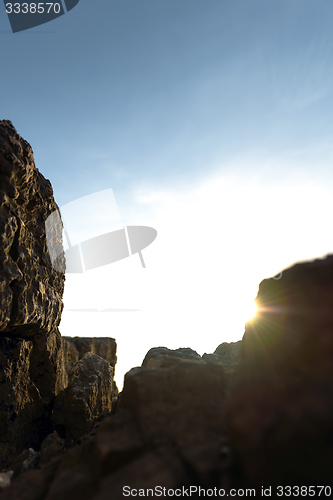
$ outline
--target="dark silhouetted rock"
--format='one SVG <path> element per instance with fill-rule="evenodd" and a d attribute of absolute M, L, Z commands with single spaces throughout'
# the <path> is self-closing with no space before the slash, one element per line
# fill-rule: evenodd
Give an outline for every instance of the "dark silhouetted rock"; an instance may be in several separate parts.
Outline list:
<path fill-rule="evenodd" d="M 241 343 L 242 341 L 236 342 L 225 342 L 219 345 L 215 350 L 214 354 L 220 356 L 223 363 L 226 367 L 235 367 L 239 363 Z"/>
<path fill-rule="evenodd" d="M 231 441 L 238 458 L 246 483 L 257 486 L 298 485 L 330 485 L 332 481 L 333 447 L 333 256 L 311 262 L 297 264 L 283 272 L 281 279 L 268 279 L 261 282 L 256 300 L 258 312 L 255 318 L 247 324 L 241 347 L 241 358 L 236 379 L 230 392 L 228 407 L 228 418 Z"/>
<path fill-rule="evenodd" d="M 12 486 L 3 493 L 5 500 L 18 498 L 19 493 L 25 490 L 24 500 L 35 500 L 39 498 L 71 500 L 75 496 L 88 500 L 119 499 L 123 498 L 123 487 L 127 485 L 133 488 L 154 488 L 158 486 L 169 488 L 184 488 L 191 486 L 230 488 L 230 467 L 232 460 L 225 432 L 225 378 L 223 365 L 219 363 L 207 363 L 201 359 L 185 359 L 169 354 L 159 366 L 135 368 L 126 374 L 124 388 L 120 396 L 114 413 L 104 419 L 93 437 L 79 446 L 72 448 L 37 470 L 25 472 L 14 480 Z"/>
<path fill-rule="evenodd" d="M 79 359 L 83 357 L 85 353 L 90 352 L 99 356 L 109 362 L 109 363 L 114 369 L 117 361 L 116 350 L 116 343 L 115 339 L 107 337 L 64 337 L 62 338 L 72 345 L 74 345 L 78 353 Z"/>
<path fill-rule="evenodd" d="M 52 418 L 55 425 L 55 429 L 64 437 L 76 440 L 91 430 L 94 424 L 95 419 L 104 413 L 111 411 L 114 396 L 113 391 L 113 369 L 107 361 L 100 357 L 89 352 L 86 352 L 83 357 L 79 360 L 72 372 L 71 378 L 67 387 L 58 395 L 56 399 Z"/>
<path fill-rule="evenodd" d="M 0 445 L 2 466 L 4 467 L 10 459 L 14 457 L 20 453 L 24 447 L 28 447 L 31 443 L 38 444 L 39 436 L 39 430 L 35 423 L 43 417 L 44 411 L 44 406 L 41 397 L 37 388 L 32 382 L 30 376 L 30 361 L 32 349 L 32 342 L 19 339 L 11 339 L 0 337 Z"/>
<path fill-rule="evenodd" d="M 79 353 L 74 344 L 70 342 L 64 337 L 62 337 L 63 364 L 63 370 L 64 383 L 63 387 L 67 387 L 69 380 L 72 375 L 73 370 L 75 366 L 79 360 Z"/>
<path fill-rule="evenodd" d="M 160 366 L 160 364 L 164 362 L 166 358 L 173 358 L 195 360 L 200 360 L 201 358 L 199 354 L 195 351 L 189 348 L 181 348 L 174 350 L 169 349 L 165 347 L 157 347 L 149 350 L 144 359 L 142 365 L 143 367 L 147 367 Z"/>
<path fill-rule="evenodd" d="M 117 361 L 116 350 L 117 348 L 115 339 L 106 337 L 95 337 L 91 338 L 85 337 L 62 337 L 64 366 L 64 377 L 66 381 L 64 386 L 66 387 L 72 375 L 73 370 L 78 362 L 86 353 L 90 352 L 97 355 L 107 361 L 112 367 L 113 374 L 112 397 L 114 398 L 118 395 L 118 390 L 115 380 L 114 382 L 115 366 Z"/>

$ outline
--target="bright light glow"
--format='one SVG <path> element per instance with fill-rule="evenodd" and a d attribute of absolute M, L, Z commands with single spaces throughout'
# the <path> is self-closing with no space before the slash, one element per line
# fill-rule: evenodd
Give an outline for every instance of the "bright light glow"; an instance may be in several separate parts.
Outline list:
<path fill-rule="evenodd" d="M 249 321 L 254 318 L 257 312 L 257 308 L 254 302 L 254 300 L 252 304 L 251 302 L 247 307 L 245 305 L 244 310 L 244 312 L 246 316 L 247 320 L 245 321 Z"/>
<path fill-rule="evenodd" d="M 120 206 L 120 213 L 126 225 L 146 225 L 156 228 L 158 235 L 153 244 L 142 251 L 147 269 L 141 267 L 139 256 L 135 255 L 110 265 L 90 271 L 83 275 L 67 275 L 64 300 L 65 308 L 60 327 L 62 334 L 72 336 L 110 336 L 116 339 L 118 347 L 118 360 L 116 368 L 117 383 L 121 389 L 124 372 L 135 366 L 140 366 L 148 349 L 162 345 L 169 348 L 190 347 L 200 354 L 213 352 L 220 343 L 240 340 L 244 333 L 244 326 L 254 312 L 253 303 L 261 280 L 274 275 L 297 261 L 322 256 L 332 251 L 333 243 L 330 229 L 333 200 L 329 189 L 312 184 L 300 185 L 263 185 L 244 177 L 221 176 L 183 191 L 148 188 L 132 195 L 131 210 L 127 207 L 125 220 Z M 68 309 L 97 309 L 91 312 L 73 312 Z"/>

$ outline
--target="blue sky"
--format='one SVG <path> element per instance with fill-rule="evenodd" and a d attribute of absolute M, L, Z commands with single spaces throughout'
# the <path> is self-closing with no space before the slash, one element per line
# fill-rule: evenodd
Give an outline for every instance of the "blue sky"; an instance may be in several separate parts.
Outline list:
<path fill-rule="evenodd" d="M 327 0 L 132 0 L 81 0 L 73 10 L 48 24 L 12 35 L 3 3 L 0 8 L 2 119 L 10 119 L 19 132 L 33 147 L 37 167 L 52 183 L 56 200 L 60 206 L 97 191 L 112 187 L 124 224 L 153 225 L 158 231 L 158 238 L 144 253 L 147 269 L 143 270 L 135 257 L 107 267 L 84 279 L 97 285 L 106 279 L 113 302 L 123 293 L 123 307 L 142 307 L 142 312 L 127 314 L 78 315 L 64 312 L 62 327 L 64 335 L 115 336 L 119 345 L 119 373 L 141 362 L 146 350 L 158 344 L 172 348 L 189 346 L 201 352 L 214 350 L 221 341 L 239 340 L 243 334 L 245 303 L 254 299 L 259 281 L 298 260 L 319 256 L 332 251 L 330 223 L 333 191 L 332 160 L 333 5 Z M 68 276 L 64 304 L 74 304 L 83 285 Z M 137 354 L 125 364 L 123 360 L 129 342 Z M 239 306 L 235 305 L 240 288 L 248 289 Z M 226 324 L 223 318 L 229 310 L 235 311 Z M 121 283 L 128 283 L 120 294 Z"/>

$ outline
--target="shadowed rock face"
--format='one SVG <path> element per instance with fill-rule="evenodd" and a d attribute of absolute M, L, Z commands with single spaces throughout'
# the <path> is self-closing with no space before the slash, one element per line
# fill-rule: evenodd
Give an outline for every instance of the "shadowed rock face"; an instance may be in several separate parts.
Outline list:
<path fill-rule="evenodd" d="M 62 299 L 65 275 L 52 267 L 48 247 L 62 249 L 62 225 L 59 217 L 45 232 L 45 220 L 58 209 L 54 199 L 50 182 L 43 177 L 35 166 L 31 146 L 19 136 L 10 121 L 0 121 L 0 352 L 0 466 L 14 465 L 15 471 L 27 469 L 27 459 L 32 468 L 36 462 L 36 453 L 32 450 L 29 460 L 22 451 L 32 448 L 39 449 L 44 439 L 54 431 L 55 427 L 60 427 L 66 437 L 77 439 L 92 428 L 95 420 L 104 412 L 109 412 L 118 391 L 113 379 L 116 356 L 116 344 L 114 339 L 105 338 L 75 339 L 62 340 L 58 327 L 63 306 Z M 64 253 L 57 258 L 57 269 L 65 269 Z M 11 475 L 6 475 L 0 482 L 8 482 Z M 18 462 L 22 467 L 14 464 L 19 454 Z"/>
<path fill-rule="evenodd" d="M 76 365 L 72 371 L 68 386 L 56 397 L 52 417 L 54 427 L 62 437 L 78 440 L 83 435 L 89 433 L 92 429 L 94 424 L 94 420 L 104 412 L 110 412 L 114 396 L 113 383 L 113 370 L 108 361 L 90 352 L 86 352 Z"/>
<path fill-rule="evenodd" d="M 228 416 L 231 439 L 246 481 L 257 486 L 265 484 L 269 486 L 285 484 L 318 485 L 331 483 L 333 454 L 333 255 L 326 258 L 298 264 L 284 271 L 280 280 L 268 279 L 261 282 L 256 301 L 259 311 L 255 319 L 247 323 L 242 343 L 241 356 L 237 377 L 231 389 L 228 407 Z"/>
<path fill-rule="evenodd" d="M 53 269 L 48 251 L 45 230 L 45 219 L 58 208 L 54 200 L 51 184 L 36 168 L 31 147 L 26 141 L 19 136 L 10 121 L 4 120 L 0 124 L 0 290 L 1 298 L 0 321 L 0 334 L 15 336 L 22 338 L 33 338 L 37 335 L 50 333 L 59 324 L 63 307 L 62 298 L 64 286 L 64 274 Z M 62 227 L 55 227 L 52 237 L 62 244 Z M 62 264 L 65 271 L 64 256 Z"/>
<path fill-rule="evenodd" d="M 48 251 L 44 224 L 47 217 L 57 209 L 50 182 L 43 177 L 35 166 L 31 146 L 19 136 L 10 121 L 0 121 L 0 296 L 1 300 L 0 315 L 0 381 L 0 463 L 9 460 L 25 446 L 35 446 L 50 432 L 48 410 L 56 393 L 63 388 L 61 338 L 57 329 L 62 311 L 62 297 L 64 285 L 64 273 L 53 270 Z M 62 227 L 53 227 L 52 239 L 62 244 Z"/>
<path fill-rule="evenodd" d="M 105 419 L 92 437 L 79 446 L 62 451 L 60 442 L 52 453 L 57 453 L 57 457 L 51 462 L 45 458 L 40 469 L 32 470 L 19 475 L 10 488 L 3 491 L 3 499 L 16 498 L 24 491 L 26 500 L 36 500 L 41 497 L 50 500 L 79 498 L 102 500 L 123 498 L 123 486 L 128 485 L 132 488 L 154 488 L 158 485 L 167 488 L 188 488 L 192 486 L 230 488 L 229 471 L 231 462 L 230 451 L 225 432 L 225 378 L 222 363 L 206 362 L 202 359 L 183 359 L 165 348 L 164 360 L 159 356 L 159 366 L 135 368 L 126 374 L 124 387 L 113 414 Z M 47 439 L 53 443 L 59 440 L 53 435 Z"/>
<path fill-rule="evenodd" d="M 105 360 L 106 360 L 114 369 L 117 361 L 116 350 L 116 343 L 115 339 L 108 337 L 63 337 L 64 340 L 72 344 L 75 348 L 77 352 L 80 359 L 83 357 L 85 353 L 90 352 L 99 356 Z"/>

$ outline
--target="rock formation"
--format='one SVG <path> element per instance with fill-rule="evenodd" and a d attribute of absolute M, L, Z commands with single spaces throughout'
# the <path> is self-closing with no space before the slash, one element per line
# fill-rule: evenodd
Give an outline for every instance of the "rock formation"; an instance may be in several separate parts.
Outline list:
<path fill-rule="evenodd" d="M 271 488 L 270 497 L 290 496 L 288 490 L 278 496 L 276 486 L 330 487 L 333 461 L 333 256 L 296 265 L 284 271 L 281 278 L 264 280 L 260 285 L 257 300 L 258 314 L 247 324 L 242 342 L 221 344 L 214 353 L 201 356 L 190 348 L 170 349 L 158 346 L 148 352 L 141 366 L 126 373 L 123 391 L 118 395 L 113 379 L 116 360 L 116 344 L 114 339 L 96 338 L 61 337 L 57 328 L 61 314 L 64 273 L 52 267 L 46 241 L 44 223 L 50 212 L 57 209 L 49 182 L 44 179 L 34 165 L 31 148 L 17 133 L 10 122 L 4 120 L 0 125 L 0 287 L 1 295 L 0 322 L 0 453 L 2 464 L 0 475 L 0 500 L 73 500 L 115 500 L 124 498 L 124 486 L 135 490 L 133 496 L 144 496 L 137 491 L 152 488 L 145 496 L 157 497 L 156 487 L 188 492 L 192 486 L 192 498 L 199 498 L 198 488 L 204 488 L 208 496 L 222 496 L 245 497 L 246 489 L 255 488 L 257 497 L 262 496 L 261 487 Z M 61 244 L 61 224 L 50 233 L 57 245 Z M 296 496 L 317 498 L 317 490 L 304 490 Z M 323 496 L 331 496 L 332 490 L 326 489 Z"/>
<path fill-rule="evenodd" d="M 267 279 L 261 282 L 256 300 L 258 312 L 255 318 L 247 324 L 241 347 L 241 359 L 235 380 L 231 388 L 228 409 L 229 435 L 246 483 L 256 486 L 299 485 L 329 485 L 332 481 L 333 447 L 333 255 L 323 259 L 297 264 L 283 272 L 281 279 Z"/>
<path fill-rule="evenodd" d="M 14 337 L 33 338 L 37 335 L 50 333 L 60 322 L 63 305 L 62 300 L 64 285 L 64 272 L 55 271 L 52 266 L 48 250 L 45 229 L 45 221 L 49 215 L 58 209 L 53 197 L 53 192 L 50 182 L 44 178 L 35 166 L 32 149 L 28 143 L 19 136 L 10 121 L 0 121 L 0 282 L 1 290 L 0 332 Z M 62 227 L 54 227 L 53 239 L 62 241 Z M 65 271 L 65 261 L 63 256 L 63 271 Z"/>
<path fill-rule="evenodd" d="M 65 261 L 63 252 L 58 256 L 56 270 L 51 261 L 49 250 L 55 246 L 62 248 L 62 226 L 60 217 L 56 220 L 46 236 L 45 220 L 58 209 L 54 199 L 51 185 L 36 168 L 31 147 L 16 131 L 11 121 L 0 121 L 0 295 L 1 299 L 0 316 L 0 466 L 11 465 L 24 449 L 39 449 L 42 442 L 60 423 L 54 410 L 55 403 L 59 406 L 62 400 L 64 407 L 62 429 L 65 434 L 71 435 L 70 415 L 74 410 L 71 406 L 88 404 L 86 411 L 80 420 L 83 433 L 92 428 L 94 419 L 104 411 L 108 411 L 117 392 L 113 379 L 114 368 L 116 360 L 116 347 L 114 339 L 63 340 L 58 329 L 63 306 L 62 299 L 65 276 Z M 81 392 L 76 390 L 78 374 L 82 375 Z M 88 350 L 100 355 L 88 355 Z M 79 361 L 87 352 L 85 361 Z M 8 474 L 4 480 L 8 484 Z"/>
<path fill-rule="evenodd" d="M 55 395 L 62 387 L 61 363 L 61 338 L 57 327 L 60 321 L 63 306 L 62 297 L 64 286 L 64 272 L 55 271 L 52 266 L 47 247 L 44 223 L 47 217 L 57 209 L 50 182 L 43 177 L 35 166 L 32 149 L 29 144 L 18 135 L 10 121 L 0 121 L 0 292 L 1 296 L 0 323 L 1 365 L 0 382 L 0 462 L 4 462 L 30 443 L 36 446 L 43 435 L 49 433 L 48 419 L 44 417 Z M 54 227 L 52 238 L 58 245 L 62 240 L 62 229 L 59 225 Z M 65 271 L 65 261 L 60 259 Z"/>

